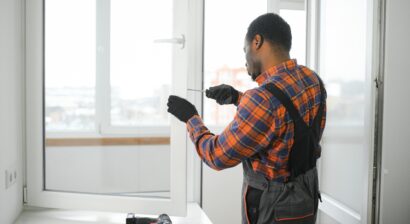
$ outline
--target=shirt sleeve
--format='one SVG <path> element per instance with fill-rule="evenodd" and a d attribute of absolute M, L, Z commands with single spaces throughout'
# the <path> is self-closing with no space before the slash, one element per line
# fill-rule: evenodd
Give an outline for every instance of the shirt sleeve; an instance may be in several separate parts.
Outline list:
<path fill-rule="evenodd" d="M 191 118 L 187 123 L 187 128 L 191 139 L 195 145 L 198 154 L 207 165 L 215 170 L 219 170 L 235 166 L 240 163 L 243 159 L 250 157 L 262 150 L 266 150 L 277 131 L 277 122 L 269 100 L 265 94 L 260 89 L 252 89 L 243 94 L 240 101 L 234 118 L 231 122 L 220 135 L 214 135 L 204 124 L 201 118 L 197 115 Z"/>

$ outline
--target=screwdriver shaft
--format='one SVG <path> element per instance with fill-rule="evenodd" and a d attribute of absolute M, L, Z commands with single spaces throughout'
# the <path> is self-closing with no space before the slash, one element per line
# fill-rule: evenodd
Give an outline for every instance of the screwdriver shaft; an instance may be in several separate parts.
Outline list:
<path fill-rule="evenodd" d="M 187 90 L 192 91 L 201 92 L 205 92 L 205 90 L 201 90 L 193 89 L 188 88 Z"/>

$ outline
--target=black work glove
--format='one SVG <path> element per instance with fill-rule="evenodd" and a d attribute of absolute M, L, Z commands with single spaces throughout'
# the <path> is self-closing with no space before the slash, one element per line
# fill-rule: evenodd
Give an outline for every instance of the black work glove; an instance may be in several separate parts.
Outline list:
<path fill-rule="evenodd" d="M 217 86 L 211 87 L 210 88 L 206 90 L 206 97 L 213 99 L 215 99 L 217 103 L 221 105 L 228 104 L 236 104 L 238 100 L 239 94 L 239 92 L 231 86 L 226 84 L 222 84 Z"/>
<path fill-rule="evenodd" d="M 198 113 L 195 107 L 195 106 L 185 99 L 174 95 L 170 95 L 168 99 L 168 103 L 167 104 L 168 108 L 168 112 L 172 114 L 180 120 L 186 123 L 189 119 L 195 115 L 198 115 Z"/>

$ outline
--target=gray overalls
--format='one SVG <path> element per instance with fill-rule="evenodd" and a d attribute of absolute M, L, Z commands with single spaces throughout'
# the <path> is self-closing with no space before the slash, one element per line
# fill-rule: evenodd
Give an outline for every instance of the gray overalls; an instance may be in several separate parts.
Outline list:
<path fill-rule="evenodd" d="M 324 109 L 325 99 L 325 90 L 322 82 L 319 77 L 321 96 L 321 103 L 317 114 L 311 126 L 310 127 L 306 124 L 289 98 L 278 88 L 271 82 L 264 87 L 271 92 L 285 107 L 294 123 L 294 142 L 289 157 L 289 165 L 290 175 L 289 180 L 284 183 L 267 180 L 264 175 L 253 171 L 251 164 L 250 159 L 243 160 L 244 179 L 242 193 L 242 224 L 250 224 L 301 223 L 306 224 L 315 223 L 318 205 L 318 199 L 320 199 L 316 166 L 316 159 L 320 157 L 320 153 L 321 149 L 319 143 L 321 136 L 321 123 Z"/>

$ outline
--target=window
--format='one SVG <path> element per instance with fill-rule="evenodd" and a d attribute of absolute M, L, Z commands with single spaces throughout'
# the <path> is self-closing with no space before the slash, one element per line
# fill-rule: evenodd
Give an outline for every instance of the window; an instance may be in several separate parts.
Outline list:
<path fill-rule="evenodd" d="M 172 45 L 157 44 L 153 40 L 172 36 L 173 32 L 172 28 L 173 24 L 172 1 L 162 0 L 143 2 L 128 0 L 105 1 L 110 5 L 104 8 L 104 1 L 89 0 L 85 1 L 58 1 L 46 1 L 45 30 L 46 46 L 45 59 L 46 105 L 46 131 L 49 136 L 59 136 L 70 133 L 73 135 L 85 133 L 90 133 L 103 135 L 118 134 L 125 134 L 149 136 L 162 136 L 169 137 L 169 124 L 170 120 L 165 108 L 167 99 L 171 91 L 172 53 Z M 74 11 L 78 15 L 74 18 L 69 17 Z M 153 15 L 149 9 L 155 10 L 157 15 Z M 148 24 L 144 18 L 150 18 Z M 161 3 L 161 7 L 155 6 Z"/>
<path fill-rule="evenodd" d="M 133 196 L 138 195 L 162 197 L 169 197 L 170 184 L 170 175 L 169 171 L 170 159 L 168 134 L 150 145 L 126 143 L 137 138 L 115 139 L 99 137 L 100 142 L 83 139 L 84 133 L 89 132 L 96 136 L 109 134 L 110 127 L 135 127 L 118 133 L 126 133 L 138 136 L 137 130 L 155 126 L 157 132 L 169 133 L 169 118 L 166 108 L 166 100 L 170 93 L 172 73 L 171 65 L 172 45 L 158 45 L 152 40 L 172 36 L 172 1 L 151 1 L 147 3 L 125 0 L 110 1 L 109 9 L 98 5 L 96 1 L 45 0 L 45 76 L 46 134 L 47 138 L 45 152 L 45 189 L 50 190 L 77 192 L 98 193 Z M 152 17 L 149 12 L 154 10 L 156 4 L 163 4 L 158 12 L 161 18 L 147 24 L 144 19 Z M 62 136 L 67 132 L 73 137 L 60 140 L 52 137 L 57 132 Z M 109 14 L 110 22 L 100 16 Z M 110 105 L 109 111 L 98 105 Z M 162 66 L 153 70 L 158 61 Z M 77 16 L 71 19 L 73 11 Z"/>
<path fill-rule="evenodd" d="M 186 97 L 188 70 L 187 56 L 192 48 L 187 42 L 185 49 L 178 45 L 155 43 L 155 39 L 177 37 L 181 35 L 188 35 L 187 28 L 188 15 L 185 1 L 158 0 L 145 2 L 126 0 L 35 0 L 27 3 L 28 30 L 27 63 L 29 89 L 27 91 L 29 115 L 27 125 L 29 132 L 27 138 L 28 146 L 28 205 L 74 209 L 91 209 L 127 212 L 131 207 L 140 213 L 168 213 L 182 216 L 185 212 L 186 198 L 186 154 L 184 150 L 186 143 L 185 125 L 168 115 L 166 111 L 166 100 L 170 93 Z"/>
<path fill-rule="evenodd" d="M 327 126 L 323 136 L 322 157 L 320 166 L 321 180 L 321 190 L 323 197 L 322 212 L 326 213 L 322 223 L 331 223 L 327 216 L 341 223 L 366 223 L 369 212 L 368 201 L 371 196 L 369 192 L 372 181 L 370 177 L 373 168 L 371 152 L 373 147 L 372 143 L 374 116 L 374 99 L 372 87 L 373 81 L 371 72 L 372 60 L 372 48 L 373 6 L 371 1 L 361 0 L 321 1 L 320 6 L 320 61 L 319 72 L 327 88 Z M 347 11 L 350 16 L 345 16 Z"/>

